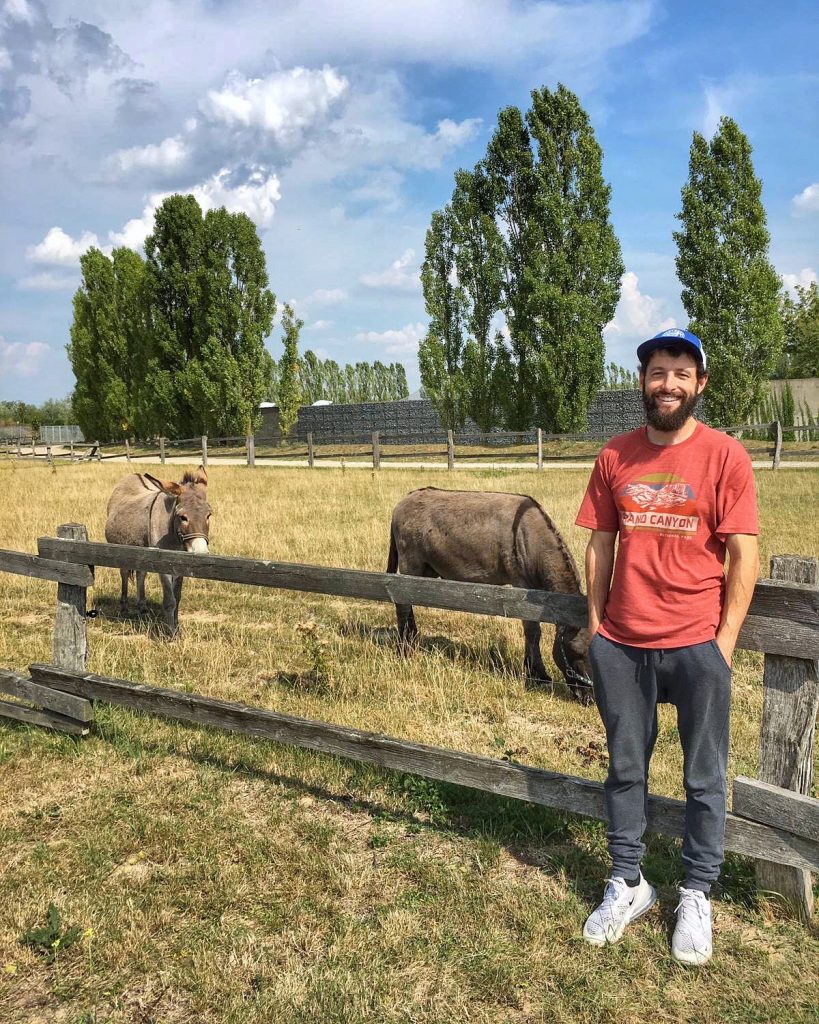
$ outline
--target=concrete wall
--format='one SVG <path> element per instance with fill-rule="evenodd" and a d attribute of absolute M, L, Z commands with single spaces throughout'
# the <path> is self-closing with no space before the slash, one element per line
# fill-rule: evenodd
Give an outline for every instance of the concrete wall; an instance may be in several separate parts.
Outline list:
<path fill-rule="evenodd" d="M 783 380 L 774 380 L 767 382 L 772 394 L 779 394 L 783 391 L 786 384 L 790 384 L 791 389 L 797 410 L 797 421 L 802 422 L 798 412 L 805 403 L 814 417 L 819 416 L 819 377 L 801 379 Z"/>

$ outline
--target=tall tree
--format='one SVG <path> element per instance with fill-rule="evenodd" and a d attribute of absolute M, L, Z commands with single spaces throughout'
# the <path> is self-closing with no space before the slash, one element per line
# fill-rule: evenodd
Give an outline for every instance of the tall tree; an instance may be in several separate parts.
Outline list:
<path fill-rule="evenodd" d="M 536 421 L 551 430 L 562 432 L 585 428 L 587 409 L 603 381 L 603 327 L 613 318 L 620 293 L 620 282 L 624 269 L 619 244 L 610 221 L 610 189 L 602 175 L 602 154 L 588 116 L 575 94 L 561 85 L 553 92 L 545 88 L 533 92 L 527 123 L 537 152 L 535 206 L 534 250 L 530 264 L 533 271 L 532 328 L 536 380 L 533 393 Z"/>
<path fill-rule="evenodd" d="M 304 321 L 296 317 L 293 307 L 285 303 L 282 314 L 283 342 L 284 350 L 279 366 L 279 392 L 278 401 L 280 430 L 283 436 L 287 436 L 297 421 L 298 412 L 303 400 L 303 394 L 299 371 L 298 344 L 300 332 L 304 325 Z"/>
<path fill-rule="evenodd" d="M 479 166 L 472 173 L 461 169 L 455 175 L 456 186 L 452 196 L 453 230 L 457 276 L 466 297 L 465 324 L 469 333 L 464 352 L 464 369 L 467 412 L 483 431 L 489 431 L 497 424 L 499 413 L 499 399 L 498 348 L 492 337 L 492 321 L 500 306 L 503 277 L 504 245 L 495 218 L 491 185 L 483 168 Z"/>
<path fill-rule="evenodd" d="M 176 436 L 247 433 L 258 421 L 258 406 L 270 385 L 273 369 L 263 341 L 271 330 L 276 300 L 269 288 L 263 250 L 253 222 L 244 214 L 229 214 L 223 207 L 204 216 L 194 196 L 174 195 L 165 200 L 156 213 L 154 232 L 145 241 L 147 263 L 146 288 L 150 325 L 138 405 L 146 430 Z"/>
<path fill-rule="evenodd" d="M 688 180 L 682 190 L 681 230 L 673 233 L 678 246 L 676 265 L 682 288 L 682 301 L 690 320 L 690 329 L 702 338 L 707 352 L 710 377 L 707 399 L 709 418 L 718 425 L 745 419 L 761 397 L 763 384 L 777 364 L 785 336 L 779 309 L 780 281 L 768 258 L 769 235 L 761 195 L 761 183 L 754 173 L 751 144 L 732 118 L 723 117 L 711 142 L 695 131 L 690 151 Z"/>
<path fill-rule="evenodd" d="M 135 383 L 138 378 L 139 355 L 146 328 L 144 314 L 144 263 L 137 253 L 125 248 L 115 249 L 110 258 L 96 248 L 91 248 L 80 257 L 82 282 L 73 299 L 74 312 L 67 351 L 76 380 L 73 405 L 78 423 L 87 437 L 106 439 L 122 439 L 133 431 L 138 420 L 135 396 Z"/>
<path fill-rule="evenodd" d="M 431 225 L 426 234 L 424 263 L 420 272 L 426 307 L 430 322 L 427 334 L 419 346 L 419 365 L 422 384 L 442 423 L 448 429 L 455 430 L 462 426 L 466 415 L 466 386 L 463 364 L 463 322 L 466 300 L 464 291 L 456 279 L 454 218 L 451 207 L 447 206 L 444 210 L 433 212 Z"/>
<path fill-rule="evenodd" d="M 782 297 L 781 312 L 784 328 L 784 345 L 783 358 L 778 375 L 784 377 L 810 377 L 819 376 L 819 287 L 815 281 L 806 287 L 797 285 L 795 298 L 786 292 Z"/>

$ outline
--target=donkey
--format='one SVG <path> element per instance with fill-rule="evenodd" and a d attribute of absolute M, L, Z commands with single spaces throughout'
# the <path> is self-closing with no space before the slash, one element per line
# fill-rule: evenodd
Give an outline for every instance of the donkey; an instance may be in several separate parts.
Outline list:
<path fill-rule="evenodd" d="M 207 499 L 207 473 L 201 465 L 197 471 L 186 471 L 180 483 L 164 481 L 147 474 L 129 474 L 116 485 L 108 504 L 105 534 L 107 542 L 207 554 L 211 508 Z M 159 573 L 163 591 L 163 606 L 167 628 L 171 636 L 176 635 L 183 577 Z M 147 611 L 145 596 L 145 572 L 136 572 L 138 612 Z M 120 605 L 123 614 L 127 609 L 129 571 L 123 569 Z"/>
<path fill-rule="evenodd" d="M 387 572 L 467 582 L 503 585 L 581 594 L 579 571 L 563 538 L 540 504 L 529 496 L 508 493 L 459 491 L 429 487 L 412 491 L 397 504 L 393 512 Z M 574 697 L 584 703 L 591 701 L 593 692 L 587 651 L 590 639 L 587 628 L 556 627 L 553 656 Z M 551 683 L 540 652 L 541 625 L 536 621 L 524 621 L 525 651 L 524 670 L 527 677 L 540 684 Z M 417 642 L 418 632 L 412 605 L 396 604 L 400 648 L 404 654 Z"/>

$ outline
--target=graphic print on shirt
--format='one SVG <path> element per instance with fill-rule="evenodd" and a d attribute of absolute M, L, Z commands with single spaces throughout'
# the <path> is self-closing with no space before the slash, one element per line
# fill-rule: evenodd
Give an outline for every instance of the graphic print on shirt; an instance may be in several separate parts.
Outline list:
<path fill-rule="evenodd" d="M 695 495 L 690 485 L 678 475 L 667 473 L 647 474 L 626 485 L 617 496 L 621 527 L 627 532 L 646 531 L 672 536 L 693 537 L 697 531 L 699 519 Z"/>

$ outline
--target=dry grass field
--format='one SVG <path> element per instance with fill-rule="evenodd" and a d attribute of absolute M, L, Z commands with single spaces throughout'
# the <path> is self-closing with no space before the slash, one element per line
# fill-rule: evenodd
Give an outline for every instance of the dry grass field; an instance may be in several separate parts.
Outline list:
<path fill-rule="evenodd" d="M 680 868 L 678 842 L 650 837 L 645 873 L 660 886 L 661 901 L 615 948 L 594 950 L 579 940 L 583 920 L 601 893 L 606 866 L 604 825 L 345 761 L 185 726 L 101 704 L 92 736 L 82 741 L 16 724 L 0 724 L 0 1019 L 13 1024 L 267 1024 L 271 1022 L 529 1022 L 814 1021 L 819 997 L 819 929 L 787 922 L 773 902 L 757 898 L 749 861 L 730 856 L 716 908 L 714 962 L 695 974 L 673 963 L 668 948 Z M 159 583 L 149 576 L 150 616 L 118 616 L 119 573 L 101 568 L 91 597 L 100 614 L 89 620 L 90 670 L 600 779 L 606 774 L 605 742 L 596 711 L 571 702 L 561 682 L 550 692 L 526 689 L 521 678 L 522 632 L 514 621 L 418 609 L 423 648 L 409 661 L 396 657 L 391 606 L 186 580 L 179 640 L 162 640 Z M 211 466 L 212 552 L 376 570 L 386 567 L 390 510 L 406 491 L 425 485 L 529 492 L 547 507 L 581 563 L 586 533 L 572 525 L 587 471 L 530 473 L 267 469 Z M 0 547 L 31 551 L 62 522 L 84 522 L 92 539 L 102 539 L 106 498 L 126 466 L 0 462 Z M 763 566 L 777 553 L 818 554 L 815 526 L 819 470 L 759 472 Z M 0 574 L 0 666 L 18 669 L 49 658 L 55 585 Z M 736 659 L 730 774 L 755 774 L 761 701 L 761 655 L 740 652 Z M 651 780 L 652 791 L 680 797 L 681 761 L 672 709 L 663 709 Z M 76 924 L 79 938 L 66 948 L 22 945 L 20 934 L 44 923 L 50 902 L 60 909 L 59 935 Z"/>

